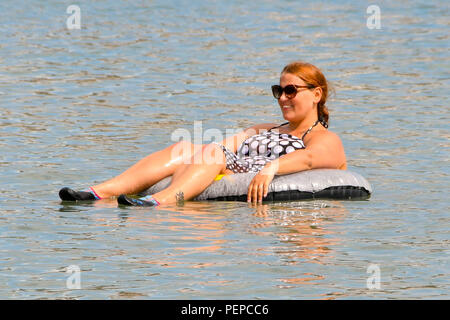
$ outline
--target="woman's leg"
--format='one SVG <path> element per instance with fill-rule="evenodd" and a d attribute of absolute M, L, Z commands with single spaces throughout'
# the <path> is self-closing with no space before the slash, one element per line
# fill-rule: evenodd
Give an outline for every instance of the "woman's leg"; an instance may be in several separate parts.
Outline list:
<path fill-rule="evenodd" d="M 202 146 L 193 144 L 185 141 L 181 141 L 162 150 L 156 152 L 144 158 L 138 162 L 121 174 L 107 181 L 92 187 L 101 198 L 105 198 L 122 194 L 135 194 L 149 187 L 168 176 L 174 174 L 179 167 L 184 165 Z"/>
<path fill-rule="evenodd" d="M 214 180 L 217 174 L 229 172 L 226 169 L 226 159 L 222 149 L 217 144 L 210 144 L 202 147 L 202 150 L 196 153 L 191 159 L 190 164 L 185 164 L 178 166 L 173 175 L 171 184 L 165 189 L 153 195 L 156 200 L 161 203 L 176 203 L 182 192 L 184 200 L 192 199 L 206 189 Z"/>

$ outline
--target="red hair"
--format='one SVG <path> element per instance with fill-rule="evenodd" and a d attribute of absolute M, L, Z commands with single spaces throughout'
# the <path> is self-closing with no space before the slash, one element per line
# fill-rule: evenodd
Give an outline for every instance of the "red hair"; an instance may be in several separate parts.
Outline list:
<path fill-rule="evenodd" d="M 297 61 L 298 62 L 293 62 L 284 67 L 282 74 L 287 73 L 292 74 L 297 76 L 301 79 L 308 85 L 312 87 L 320 87 L 322 90 L 322 95 L 321 99 L 318 103 L 317 108 L 319 121 L 326 127 L 328 127 L 329 115 L 328 109 L 325 104 L 327 100 L 329 92 L 329 86 L 328 82 L 323 74 L 320 69 L 313 65 L 305 62 Z"/>

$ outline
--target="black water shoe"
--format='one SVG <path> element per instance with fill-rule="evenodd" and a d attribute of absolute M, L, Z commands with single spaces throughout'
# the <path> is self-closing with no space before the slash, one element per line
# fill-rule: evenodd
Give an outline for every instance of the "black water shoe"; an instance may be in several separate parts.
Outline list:
<path fill-rule="evenodd" d="M 71 189 L 67 187 L 63 187 L 59 192 L 59 197 L 64 201 L 92 201 L 97 200 L 100 198 L 91 191 L 76 191 Z"/>
<path fill-rule="evenodd" d="M 137 199 L 132 198 L 123 194 L 119 196 L 117 200 L 119 204 L 125 205 L 128 206 L 146 206 L 144 207 L 156 206 L 160 204 L 156 199 L 152 198 L 152 196 L 148 196 Z"/>

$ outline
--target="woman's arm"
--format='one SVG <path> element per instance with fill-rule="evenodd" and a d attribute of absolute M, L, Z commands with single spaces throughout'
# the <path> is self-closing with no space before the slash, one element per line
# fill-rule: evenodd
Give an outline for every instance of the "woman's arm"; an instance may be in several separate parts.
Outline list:
<path fill-rule="evenodd" d="M 345 167 L 346 159 L 344 149 L 340 138 L 334 133 L 330 131 L 324 131 L 320 132 L 317 132 L 313 135 L 305 142 L 306 148 L 297 150 L 272 161 L 268 165 L 272 166 L 272 169 L 276 169 L 275 174 L 282 175 L 306 170 L 322 168 L 339 169 Z"/>
<path fill-rule="evenodd" d="M 346 162 L 344 150 L 341 140 L 337 135 L 329 131 L 315 133 L 310 135 L 309 139 L 305 141 L 306 149 L 300 149 L 285 155 L 266 164 L 262 170 L 253 178 L 249 185 L 247 199 L 248 202 L 262 202 L 263 197 L 267 197 L 269 185 L 276 174 L 281 175 L 319 168 L 328 168 L 337 169 L 346 167 L 345 162 Z"/>

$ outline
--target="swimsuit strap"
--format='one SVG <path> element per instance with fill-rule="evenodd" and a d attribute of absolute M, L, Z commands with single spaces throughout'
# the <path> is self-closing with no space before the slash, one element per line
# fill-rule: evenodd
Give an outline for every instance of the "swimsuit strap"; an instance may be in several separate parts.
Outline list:
<path fill-rule="evenodd" d="M 317 120 L 303 135 L 301 138 L 302 142 L 303 141 L 305 136 L 321 121 Z"/>
<path fill-rule="evenodd" d="M 304 137 L 319 123 L 320 123 L 324 124 L 319 120 L 317 120 L 303 135 L 301 139 L 303 142 Z M 276 126 L 268 130 L 269 131 L 271 131 L 273 129 L 278 128 L 285 125 L 289 123 L 290 122 L 286 122 L 278 126 Z"/>
<path fill-rule="evenodd" d="M 286 122 L 282 124 L 274 127 L 268 130 L 269 131 L 271 131 L 273 129 L 278 128 L 287 124 L 289 124 L 289 122 Z"/>

